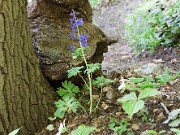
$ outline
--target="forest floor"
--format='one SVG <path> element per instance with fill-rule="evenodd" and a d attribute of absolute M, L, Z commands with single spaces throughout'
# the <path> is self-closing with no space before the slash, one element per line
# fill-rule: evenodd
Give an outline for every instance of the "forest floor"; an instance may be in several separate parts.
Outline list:
<path fill-rule="evenodd" d="M 180 50 L 177 48 L 160 48 L 156 49 L 154 54 L 150 54 L 149 52 L 145 52 L 138 56 L 137 57 L 135 52 L 124 38 L 125 33 L 124 30 L 125 19 L 127 14 L 131 13 L 133 9 L 137 7 L 141 2 L 141 0 L 116 0 L 109 4 L 103 3 L 94 8 L 94 14 L 93 23 L 102 29 L 107 36 L 112 36 L 118 38 L 118 42 L 109 46 L 108 51 L 104 56 L 104 60 L 102 64 L 102 68 L 109 78 L 114 79 L 116 82 L 112 86 L 108 86 L 103 89 L 103 94 L 102 99 L 98 108 L 91 117 L 89 117 L 80 111 L 79 115 L 75 114 L 66 115 L 66 125 L 69 130 L 72 130 L 80 124 L 86 124 L 84 125 L 94 126 L 98 129 L 96 133 L 93 133 L 93 135 L 117 135 L 114 133 L 115 129 L 118 133 L 116 134 L 133 135 L 151 135 L 145 130 L 153 130 L 157 131 L 157 135 L 159 131 L 165 130 L 164 135 L 173 135 L 176 133 L 173 133 L 168 125 L 163 123 L 168 117 L 169 112 L 175 109 L 180 109 L 180 77 L 168 83 L 157 89 L 161 92 L 161 95 L 157 97 L 145 100 L 145 108 L 141 111 L 133 116 L 132 120 L 128 116 L 123 110 L 121 105 L 117 103 L 117 99 L 124 95 L 117 89 L 121 82 L 121 76 L 126 80 L 131 77 L 140 77 L 140 73 L 141 74 L 153 77 L 158 74 L 163 74 L 167 68 L 171 73 L 180 72 Z M 48 132 L 46 129 L 37 135 L 54 135 L 58 131 Z M 55 124 L 56 129 L 58 128 L 61 121 L 57 121 Z M 111 127 L 114 123 L 114 128 Z M 88 101 L 88 95 L 87 98 Z"/>

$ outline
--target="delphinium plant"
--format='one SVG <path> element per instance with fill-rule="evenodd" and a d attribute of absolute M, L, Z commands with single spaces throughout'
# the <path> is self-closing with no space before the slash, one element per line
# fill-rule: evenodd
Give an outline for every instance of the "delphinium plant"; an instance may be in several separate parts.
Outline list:
<path fill-rule="evenodd" d="M 97 108 L 102 96 L 102 87 L 106 84 L 114 82 L 113 80 L 107 79 L 103 76 L 100 76 L 95 79 L 93 79 L 93 73 L 98 70 L 100 70 L 100 64 L 98 63 L 88 63 L 87 58 L 87 56 L 84 49 L 88 48 L 88 36 L 86 33 L 82 33 L 80 30 L 80 26 L 82 26 L 84 22 L 83 23 L 83 18 L 78 18 L 76 15 L 79 13 L 76 13 L 73 9 L 70 15 L 71 16 L 70 23 L 72 31 L 70 35 L 72 39 L 72 43 L 70 46 L 72 53 L 71 52 L 73 60 L 73 61 L 77 62 L 82 61 L 84 62 L 84 66 L 74 67 L 72 69 L 68 70 L 68 78 L 74 77 L 75 76 L 79 76 L 83 81 L 85 85 L 85 88 L 89 90 L 89 96 L 90 104 L 89 111 L 89 115 Z M 82 109 L 86 112 L 87 112 L 86 108 L 83 107 L 78 101 L 75 97 L 80 91 L 79 87 L 75 85 L 71 82 L 66 81 L 62 83 L 63 88 L 58 88 L 57 94 L 62 98 L 59 101 L 55 102 L 55 104 L 57 108 L 56 112 L 54 113 L 55 117 L 63 118 L 65 113 L 68 112 L 72 112 L 76 113 L 78 107 L 82 107 Z M 97 88 L 101 88 L 100 97 L 97 103 L 95 104 L 95 108 L 93 108 L 93 85 L 99 87 Z M 78 45 L 75 41 L 79 40 Z"/>

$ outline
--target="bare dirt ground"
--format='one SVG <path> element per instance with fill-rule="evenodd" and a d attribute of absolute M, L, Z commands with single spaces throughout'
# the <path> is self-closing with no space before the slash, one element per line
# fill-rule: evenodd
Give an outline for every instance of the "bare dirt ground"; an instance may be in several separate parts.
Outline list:
<path fill-rule="evenodd" d="M 113 71 L 117 69 L 125 69 L 129 67 L 139 67 L 145 64 L 145 63 L 149 63 L 153 61 L 155 59 L 161 59 L 164 61 L 164 65 L 172 68 L 172 70 L 179 71 L 180 71 L 180 51 L 178 48 L 172 49 L 163 48 L 159 48 L 155 51 L 154 55 L 151 55 L 147 52 L 144 53 L 139 56 L 141 57 L 136 57 L 134 52 L 133 49 L 124 38 L 125 36 L 124 23 L 125 25 L 127 15 L 132 13 L 134 9 L 138 7 L 142 2 L 142 0 L 115 0 L 111 3 L 107 3 L 102 1 L 102 3 L 97 6 L 94 10 L 94 14 L 93 23 L 98 26 L 103 30 L 106 35 L 111 36 L 118 38 L 118 42 L 109 46 L 109 50 L 108 53 L 104 54 L 104 60 L 102 64 L 102 69 L 104 70 Z"/>

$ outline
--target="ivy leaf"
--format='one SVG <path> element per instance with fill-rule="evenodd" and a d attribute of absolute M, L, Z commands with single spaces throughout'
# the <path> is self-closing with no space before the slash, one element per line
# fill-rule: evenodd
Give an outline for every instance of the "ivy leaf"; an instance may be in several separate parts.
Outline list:
<path fill-rule="evenodd" d="M 144 107 L 144 101 L 142 100 L 138 100 L 140 101 L 128 101 L 123 103 L 122 106 L 123 110 L 131 117 L 134 116 L 132 115 L 136 113 Z"/>
<path fill-rule="evenodd" d="M 157 95 L 161 94 L 160 93 L 158 90 L 151 88 L 145 88 L 147 89 L 142 90 L 139 95 L 138 98 L 138 100 L 150 97 Z"/>
<path fill-rule="evenodd" d="M 87 68 L 88 67 L 84 72 L 88 74 L 94 73 L 95 71 L 100 69 L 100 64 L 98 63 L 94 63 L 96 64 L 87 64 Z"/>
<path fill-rule="evenodd" d="M 98 87 L 99 88 L 100 88 L 106 85 L 114 82 L 114 80 L 108 79 L 103 76 L 99 77 L 98 77 L 91 83 L 94 85 Z"/>
<path fill-rule="evenodd" d="M 55 117 L 63 118 L 65 113 L 67 112 L 69 113 L 71 112 L 76 113 L 77 109 L 80 105 L 79 102 L 77 102 L 75 98 L 67 95 L 66 95 L 61 98 L 63 99 L 56 102 L 55 103 L 55 104 L 57 108 L 56 112 L 54 114 Z"/>
<path fill-rule="evenodd" d="M 75 85 L 70 81 L 66 81 L 62 83 L 63 88 L 59 87 L 61 88 L 58 88 L 57 92 L 59 96 L 63 96 L 67 94 L 70 96 L 73 96 L 74 98 L 75 94 L 77 94 L 80 90 L 78 89 L 80 88 Z"/>
<path fill-rule="evenodd" d="M 88 135 L 97 129 L 94 127 L 90 127 L 83 125 L 79 125 L 81 126 L 77 126 L 79 127 L 75 130 L 71 132 L 71 135 Z"/>
<path fill-rule="evenodd" d="M 136 96 L 135 92 L 131 92 L 131 93 L 124 96 L 123 98 L 119 99 L 118 98 L 118 102 L 122 102 L 121 103 L 129 101 L 136 101 L 137 100 L 137 96 Z"/>
<path fill-rule="evenodd" d="M 81 74 L 81 69 L 83 69 L 85 67 L 83 66 L 79 67 L 75 67 L 70 70 L 68 70 L 68 78 L 70 78 L 79 74 L 80 72 Z"/>

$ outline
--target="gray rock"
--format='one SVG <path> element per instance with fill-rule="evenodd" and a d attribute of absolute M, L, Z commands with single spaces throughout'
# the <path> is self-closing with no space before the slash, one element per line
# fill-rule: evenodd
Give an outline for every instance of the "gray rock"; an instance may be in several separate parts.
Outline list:
<path fill-rule="evenodd" d="M 161 71 L 162 70 L 160 65 L 153 63 L 149 63 L 147 64 L 146 64 L 138 68 L 134 69 L 135 72 L 139 74 L 149 75 L 152 74 L 160 73 Z"/>
<path fill-rule="evenodd" d="M 115 90 L 111 88 L 109 88 L 106 94 L 106 98 L 111 101 L 115 98 Z"/>

